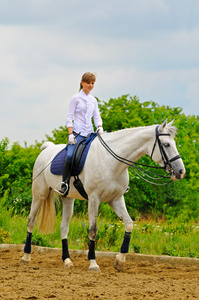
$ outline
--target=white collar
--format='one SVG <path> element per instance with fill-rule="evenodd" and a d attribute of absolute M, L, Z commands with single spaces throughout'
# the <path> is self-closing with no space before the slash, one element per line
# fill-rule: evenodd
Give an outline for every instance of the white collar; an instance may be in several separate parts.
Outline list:
<path fill-rule="evenodd" d="M 82 96 L 82 97 L 87 99 L 87 98 L 90 94 L 91 93 L 87 94 L 82 90 L 84 89 L 81 89 L 80 93 Z"/>

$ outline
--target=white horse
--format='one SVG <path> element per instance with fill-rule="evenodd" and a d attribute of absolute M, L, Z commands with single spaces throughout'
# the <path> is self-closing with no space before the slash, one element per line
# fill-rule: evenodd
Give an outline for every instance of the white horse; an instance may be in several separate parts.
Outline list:
<path fill-rule="evenodd" d="M 130 237 L 133 227 L 133 222 L 127 211 L 123 195 L 127 190 L 129 182 L 128 169 L 128 165 L 113 157 L 101 143 L 99 138 L 96 136 L 90 147 L 84 167 L 79 176 L 80 179 L 88 196 L 89 237 L 90 241 L 88 256 L 90 263 L 89 270 L 100 270 L 95 258 L 95 240 L 97 233 L 97 218 L 99 205 L 105 200 L 125 224 L 125 233 L 123 242 L 120 253 L 116 257 L 115 267 L 120 271 L 123 267 L 129 247 Z M 143 127 L 125 129 L 110 133 L 104 133 L 100 135 L 113 152 L 127 160 L 134 162 L 143 156 L 148 155 L 168 172 L 174 180 L 182 179 L 185 173 L 183 162 L 177 150 L 174 139 L 176 132 L 176 128 L 171 123 L 165 122 L 159 126 L 155 125 Z M 36 160 L 33 171 L 33 176 L 32 193 L 33 197 L 27 227 L 27 237 L 22 262 L 30 261 L 32 231 L 35 224 L 38 211 L 43 207 L 41 226 L 43 231 L 52 227 L 55 219 L 55 211 L 53 197 L 55 187 L 62 181 L 61 176 L 53 175 L 50 171 L 50 163 L 57 153 L 63 149 L 65 145 L 56 145 L 51 142 L 46 142 L 41 146 L 42 151 Z M 63 205 L 63 212 L 61 226 L 62 250 L 62 258 L 66 267 L 69 268 L 73 265 L 69 255 L 67 238 L 69 230 L 69 222 L 73 213 L 74 199 L 84 199 L 75 188 L 71 181 L 69 193 L 66 197 L 62 197 Z"/>

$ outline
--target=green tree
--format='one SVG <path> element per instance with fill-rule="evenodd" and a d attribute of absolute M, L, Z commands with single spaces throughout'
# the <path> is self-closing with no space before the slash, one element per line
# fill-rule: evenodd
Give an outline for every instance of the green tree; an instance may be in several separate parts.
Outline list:
<path fill-rule="evenodd" d="M 7 201 L 5 204 L 10 208 L 14 208 L 15 204 L 23 210 L 23 206 L 28 205 L 28 209 L 30 208 L 31 198 L 31 192 L 32 172 L 34 163 L 36 158 L 40 152 L 40 148 L 38 146 L 23 147 L 16 143 L 14 143 L 9 149 L 9 141 L 7 138 L 0 141 L 0 158 L 1 156 L 0 165 L 0 197 L 3 197 L 5 193 L 8 193 Z M 27 194 L 27 189 L 28 191 L 28 197 Z"/>
<path fill-rule="evenodd" d="M 46 135 L 47 140 L 50 141 L 54 142 L 56 144 L 63 144 L 61 143 L 65 144 L 67 143 L 68 131 L 67 127 L 65 126 L 60 126 L 59 129 L 54 129 L 52 132 L 52 137 L 48 135 Z"/>
<path fill-rule="evenodd" d="M 199 131 L 199 117 L 184 115 L 181 107 L 172 108 L 168 106 L 160 106 L 153 101 L 149 101 L 141 103 L 137 96 L 132 97 L 128 95 L 124 95 L 116 99 L 111 99 L 107 102 L 101 102 L 100 109 L 104 128 L 107 132 L 137 126 L 145 126 L 155 124 L 161 124 L 166 118 L 170 121 L 175 119 L 175 124 L 179 130 L 176 139 L 177 147 L 186 167 L 186 175 L 184 180 L 160 187 L 148 184 L 130 171 L 130 189 L 129 193 L 125 195 L 126 203 L 133 216 L 138 210 L 141 213 L 151 213 L 155 211 L 165 214 L 177 215 L 185 209 L 190 211 L 190 214 L 196 218 L 199 216 L 199 183 L 198 179 L 199 167 L 199 155 L 198 151 L 199 147 L 199 141 L 198 137 Z M 141 163 L 150 164 L 149 158 L 145 157 L 140 160 Z"/>
<path fill-rule="evenodd" d="M 152 214 L 155 216 L 162 214 L 173 217 L 183 215 L 187 218 L 193 218 L 197 219 L 199 216 L 199 117 L 195 116 L 185 115 L 180 107 L 172 108 L 168 106 L 160 106 L 153 101 L 146 101 L 142 103 L 137 96 L 123 95 L 116 99 L 111 98 L 108 102 L 98 100 L 103 123 L 104 130 L 109 132 L 131 127 L 146 126 L 154 124 L 161 124 L 166 118 L 169 121 L 175 119 L 174 124 L 178 127 L 178 132 L 175 138 L 178 150 L 184 162 L 186 170 L 186 175 L 183 180 L 163 186 L 155 186 L 145 182 L 140 178 L 129 168 L 130 184 L 130 191 L 125 196 L 127 208 L 133 218 L 139 213 L 144 214 Z M 36 141 L 34 145 L 21 147 L 17 142 L 10 146 L 8 137 L 0 141 L 0 198 L 4 199 L 4 205 L 17 213 L 28 212 L 31 204 L 31 193 L 32 171 L 36 157 L 39 155 L 41 143 Z M 52 136 L 46 134 L 46 138 L 56 144 L 67 143 L 68 130 L 66 126 L 62 126 L 52 131 Z M 76 201 L 75 212 L 80 213 L 87 208 L 85 202 Z M 140 163 L 150 165 L 154 165 L 150 158 L 146 156 L 140 159 Z M 107 207 L 103 206 L 103 211 Z"/>

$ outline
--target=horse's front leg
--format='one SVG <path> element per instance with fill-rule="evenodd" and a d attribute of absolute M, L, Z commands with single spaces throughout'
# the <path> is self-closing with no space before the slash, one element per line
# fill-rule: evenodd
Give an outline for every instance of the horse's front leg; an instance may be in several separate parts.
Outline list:
<path fill-rule="evenodd" d="M 100 202 L 98 198 L 96 197 L 89 197 L 88 207 L 89 225 L 89 237 L 90 241 L 89 246 L 88 258 L 90 261 L 90 263 L 89 270 L 100 271 L 100 269 L 97 263 L 96 264 L 95 249 L 95 241 L 97 233 L 97 220 L 98 210 Z"/>
<path fill-rule="evenodd" d="M 112 200 L 112 201 L 108 203 L 113 209 L 120 219 L 124 221 L 125 225 L 125 232 L 123 241 L 120 252 L 116 257 L 116 260 L 114 264 L 115 268 L 119 270 L 122 270 L 126 261 L 126 254 L 128 253 L 129 249 L 129 245 L 130 241 L 131 233 L 133 229 L 133 222 L 128 213 L 126 207 L 123 195 L 122 197 L 117 200 Z"/>
<path fill-rule="evenodd" d="M 62 247 L 62 258 L 64 263 L 67 268 L 73 267 L 73 264 L 71 260 L 70 261 L 70 256 L 68 248 L 68 240 L 67 238 L 69 230 L 69 223 L 72 216 L 73 215 L 74 199 L 68 198 L 62 198 L 63 204 L 62 220 L 61 225 L 61 229 Z"/>

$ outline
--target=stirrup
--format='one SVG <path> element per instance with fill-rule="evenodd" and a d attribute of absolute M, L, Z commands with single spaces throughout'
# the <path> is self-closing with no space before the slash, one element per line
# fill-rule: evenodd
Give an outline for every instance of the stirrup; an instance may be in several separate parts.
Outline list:
<path fill-rule="evenodd" d="M 56 187 L 55 186 L 54 191 L 58 193 L 59 195 L 64 196 L 65 196 L 65 195 L 68 191 L 68 183 L 64 182 L 59 182 L 61 183 L 58 183 Z M 65 191 L 59 190 L 56 188 L 59 186 L 61 185 L 61 189 L 62 189 L 64 185 L 65 188 Z"/>

